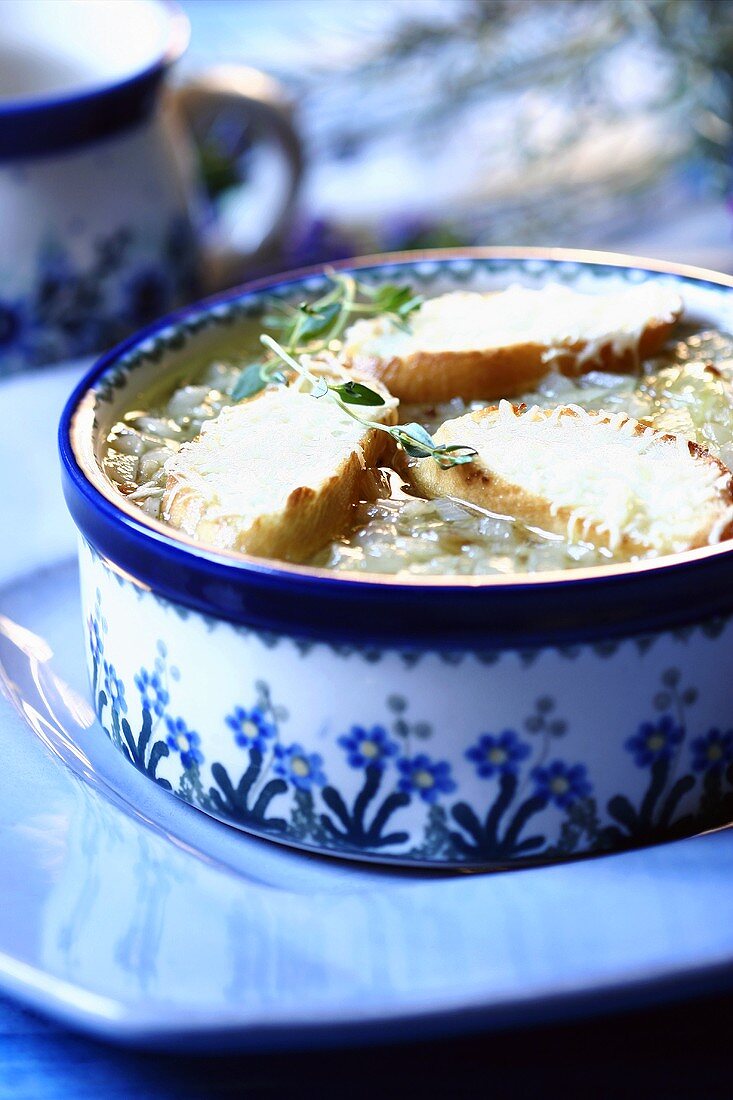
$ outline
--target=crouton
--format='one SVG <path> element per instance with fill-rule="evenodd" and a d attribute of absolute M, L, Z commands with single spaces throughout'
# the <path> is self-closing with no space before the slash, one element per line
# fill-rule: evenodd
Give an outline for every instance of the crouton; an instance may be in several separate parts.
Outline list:
<path fill-rule="evenodd" d="M 296 562 L 305 561 L 326 542 L 342 533 L 348 523 L 352 506 L 360 499 L 368 470 L 389 454 L 393 444 L 388 433 L 367 427 L 353 419 L 326 396 L 317 399 L 297 385 L 269 388 L 246 402 L 223 409 L 216 418 L 206 423 L 197 439 L 184 445 L 166 464 L 167 479 L 162 508 L 163 519 L 186 534 L 215 548 Z M 396 421 L 396 401 L 379 386 L 386 405 L 368 409 L 372 419 L 392 424 Z"/>
<path fill-rule="evenodd" d="M 621 413 L 589 412 L 571 404 L 553 409 L 516 407 L 506 402 L 445 422 L 435 434 L 436 442 L 470 445 L 478 452 L 472 463 L 442 470 L 434 463 L 420 462 L 409 471 L 414 486 L 426 497 L 453 495 L 496 513 L 513 516 L 528 525 L 626 555 L 675 553 L 730 537 L 733 512 L 731 472 L 704 449 L 680 436 L 659 432 Z"/>
<path fill-rule="evenodd" d="M 655 280 L 601 295 L 580 293 L 554 283 L 537 290 L 514 286 L 497 293 L 452 292 L 424 302 L 402 329 L 386 316 L 358 321 L 346 332 L 341 360 L 346 367 L 380 380 L 400 400 L 411 403 L 442 402 L 458 396 L 466 400 L 492 400 L 519 395 L 532 389 L 552 369 L 574 376 L 596 368 L 625 373 L 637 369 L 640 361 L 657 353 L 668 339 L 684 307 L 677 293 Z"/>

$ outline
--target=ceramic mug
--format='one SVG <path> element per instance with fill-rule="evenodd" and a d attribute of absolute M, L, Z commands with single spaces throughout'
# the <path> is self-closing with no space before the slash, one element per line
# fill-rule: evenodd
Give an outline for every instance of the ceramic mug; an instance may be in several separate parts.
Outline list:
<path fill-rule="evenodd" d="M 275 82 L 250 68 L 231 67 L 215 70 L 173 93 L 166 85 L 170 68 L 186 48 L 189 35 L 188 21 L 176 6 L 159 0 L 13 0 L 3 5 L 0 27 L 0 216 L 3 226 L 3 248 L 0 254 L 0 374 L 91 354 L 115 343 L 126 334 L 192 297 L 207 279 L 224 282 L 277 245 L 292 206 L 301 171 L 301 149 L 283 96 Z M 250 138 L 269 148 L 278 182 L 267 184 L 266 210 L 229 218 L 245 227 L 235 234 L 231 224 L 218 230 L 199 172 L 193 137 L 204 138 L 222 121 L 235 136 L 228 149 L 236 155 Z"/>

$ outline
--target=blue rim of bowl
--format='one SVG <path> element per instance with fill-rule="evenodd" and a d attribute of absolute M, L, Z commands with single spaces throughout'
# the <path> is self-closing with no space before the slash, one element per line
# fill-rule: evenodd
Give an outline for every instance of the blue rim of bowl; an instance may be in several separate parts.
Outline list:
<path fill-rule="evenodd" d="M 158 88 L 166 73 L 185 51 L 190 38 L 190 25 L 187 16 L 174 0 L 146 0 L 165 12 L 168 23 L 166 40 L 155 60 L 130 76 L 67 94 L 37 98 L 21 98 L 0 103 L 0 162 L 28 159 L 55 154 L 96 142 L 133 127 L 149 117 L 155 104 Z"/>
<path fill-rule="evenodd" d="M 410 577 L 342 573 L 211 550 L 153 520 L 147 520 L 122 498 L 117 502 L 111 482 L 106 494 L 90 481 L 70 440 L 77 412 L 91 400 L 95 383 L 114 370 L 126 354 L 180 323 L 276 288 L 284 289 L 323 274 L 326 267 L 344 270 L 384 270 L 428 262 L 536 260 L 550 264 L 590 265 L 672 276 L 678 281 L 733 289 L 733 277 L 706 270 L 613 253 L 566 249 L 480 247 L 377 255 L 308 268 L 252 282 L 181 309 L 142 330 L 100 358 L 77 385 L 63 412 L 58 432 L 64 491 L 71 515 L 86 542 L 119 574 L 156 596 L 201 613 L 252 629 L 368 649 L 383 646 L 440 651 L 563 648 L 585 643 L 678 629 L 719 619 L 733 612 L 733 544 L 708 547 L 671 556 L 624 564 L 505 577 Z"/>

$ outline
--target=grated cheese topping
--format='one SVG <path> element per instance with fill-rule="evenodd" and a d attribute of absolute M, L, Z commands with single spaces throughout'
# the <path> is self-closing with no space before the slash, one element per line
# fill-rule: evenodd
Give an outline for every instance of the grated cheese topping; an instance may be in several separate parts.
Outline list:
<path fill-rule="evenodd" d="M 199 438 L 182 446 L 165 464 L 165 472 L 174 482 L 166 497 L 164 518 L 168 517 L 176 496 L 183 488 L 196 491 L 197 505 L 189 510 L 183 530 L 193 534 L 204 511 L 209 519 L 221 520 L 232 519 L 245 528 L 259 517 L 281 513 L 291 493 L 300 486 L 317 490 L 354 454 L 363 459 L 363 444 L 368 430 L 326 397 L 317 399 L 297 386 L 271 388 L 252 400 L 224 408 L 217 417 L 203 424 Z M 378 420 L 397 405 L 394 399 L 371 411 Z"/>
<path fill-rule="evenodd" d="M 549 412 L 536 406 L 519 412 L 506 400 L 491 415 L 469 415 L 446 423 L 436 435 L 440 440 L 460 436 L 461 442 L 477 449 L 482 465 L 491 473 L 532 496 L 546 500 L 552 517 L 568 511 L 567 536 L 570 540 L 601 538 L 615 551 L 625 535 L 637 544 L 659 552 L 672 552 L 690 547 L 706 525 L 712 528 L 711 541 L 716 541 L 731 518 L 730 473 L 708 454 L 692 455 L 686 438 L 670 436 L 643 425 L 622 413 L 609 415 L 587 411 L 575 405 L 561 406 Z"/>
<path fill-rule="evenodd" d="M 641 337 L 650 320 L 670 322 L 680 314 L 683 305 L 677 293 L 653 279 L 622 290 L 598 295 L 581 293 L 559 284 L 548 284 L 538 290 L 514 285 L 499 293 L 452 292 L 426 301 L 410 318 L 409 330 L 400 329 L 388 318 L 384 317 L 356 322 L 345 334 L 344 354 L 349 361 L 361 356 L 383 359 L 406 358 L 415 353 L 461 352 L 535 344 L 545 348 L 544 360 L 550 362 L 570 346 L 582 345 L 577 355 L 579 361 L 593 362 L 603 347 L 610 345 L 616 355 L 621 356 L 628 351 L 637 352 Z"/>

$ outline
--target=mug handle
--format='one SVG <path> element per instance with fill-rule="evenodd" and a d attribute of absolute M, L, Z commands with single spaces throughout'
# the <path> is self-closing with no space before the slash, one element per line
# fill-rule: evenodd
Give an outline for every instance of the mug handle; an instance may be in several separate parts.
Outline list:
<path fill-rule="evenodd" d="M 176 89 L 175 98 L 198 147 L 204 151 L 216 124 L 225 119 L 228 132 L 228 146 L 224 160 L 231 164 L 249 144 L 248 134 L 253 130 L 256 143 L 269 142 L 275 147 L 279 156 L 283 181 L 280 188 L 281 196 L 267 223 L 253 244 L 243 247 L 233 244 L 221 226 L 214 228 L 211 247 L 206 250 L 206 281 L 211 289 L 219 289 L 242 279 L 246 266 L 266 261 L 277 249 L 290 219 L 303 171 L 304 162 L 302 145 L 292 120 L 292 112 L 286 93 L 276 80 L 262 72 L 243 65 L 222 65 L 211 68 Z"/>

